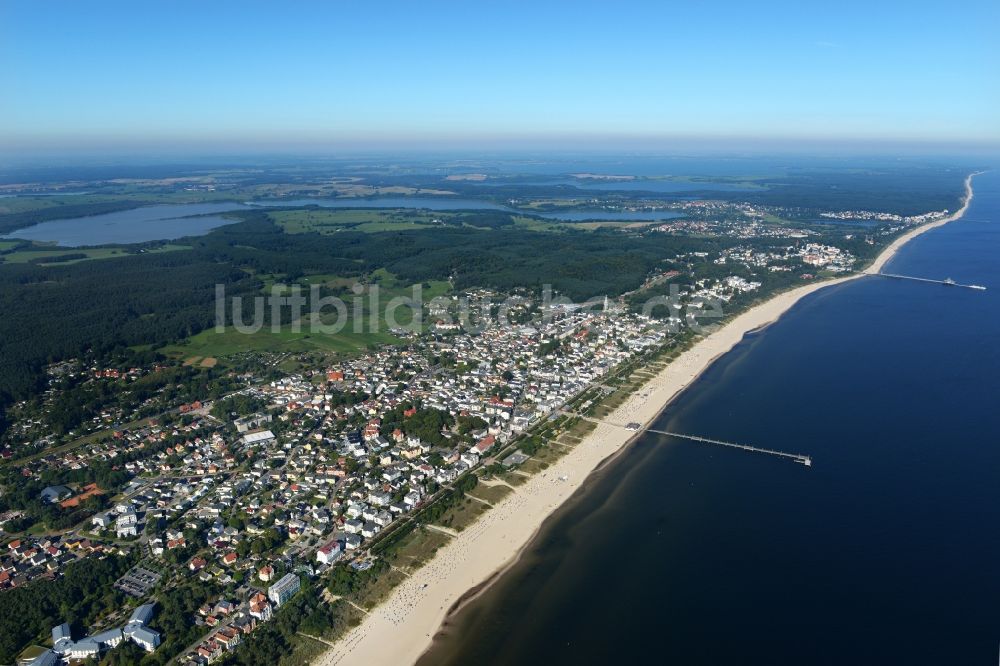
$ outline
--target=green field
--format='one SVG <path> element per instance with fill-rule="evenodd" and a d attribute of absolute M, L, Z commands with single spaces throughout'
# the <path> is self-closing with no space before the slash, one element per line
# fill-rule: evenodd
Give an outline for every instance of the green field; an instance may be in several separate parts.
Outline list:
<path fill-rule="evenodd" d="M 163 354 L 179 358 L 201 357 L 222 358 L 246 351 L 295 352 L 322 351 L 326 352 L 353 353 L 366 349 L 370 345 L 399 343 L 399 339 L 388 333 L 355 333 L 349 324 L 344 330 L 334 335 L 327 335 L 308 331 L 308 326 L 303 326 L 301 331 L 295 334 L 287 324 L 278 332 L 273 332 L 266 326 L 262 330 L 252 334 L 243 334 L 231 327 L 220 334 L 211 329 L 202 332 L 181 343 L 166 346 L 160 349 Z"/>
<path fill-rule="evenodd" d="M 43 265 L 66 264 L 93 259 L 102 259 L 120 256 L 127 254 L 122 248 L 106 248 L 84 249 L 71 248 L 58 250 L 46 249 L 33 249 L 17 251 L 2 255 L 2 259 L 7 263 L 27 263 L 34 259 L 55 258 L 70 255 L 86 254 L 88 257 L 62 262 L 52 262 L 52 264 L 41 264 Z"/>
<path fill-rule="evenodd" d="M 45 244 L 37 244 L 33 247 L 3 254 L 7 250 L 21 243 L 19 242 L 11 242 L 5 246 L 0 243 L 0 260 L 6 263 L 17 264 L 27 263 L 37 259 L 56 258 L 71 255 L 83 254 L 87 256 L 66 261 L 39 262 L 41 266 L 62 265 L 67 265 L 83 261 L 105 259 L 124 256 L 130 254 L 125 248 L 119 247 L 91 248 L 67 248 L 53 249 L 53 245 Z M 189 246 L 166 244 L 146 251 L 149 253 L 157 253 L 188 249 Z"/>
<path fill-rule="evenodd" d="M 534 231 L 547 232 L 564 232 L 569 228 L 567 224 L 556 222 L 552 222 L 536 218 L 521 216 L 513 216 L 515 227 Z M 579 225 L 573 225 L 574 228 Z"/>
<path fill-rule="evenodd" d="M 73 196 L 61 197 L 18 197 L 5 197 L 0 200 L 0 215 L 28 212 L 57 206 L 63 204 L 65 199 L 73 200 L 72 203 L 80 203 L 88 200 Z"/>
<path fill-rule="evenodd" d="M 289 234 L 310 233 L 332 234 L 349 229 L 366 233 L 420 229 L 438 226 L 448 223 L 456 224 L 460 221 L 454 219 L 469 214 L 455 211 L 434 211 L 407 209 L 309 209 L 270 212 L 269 216 Z M 561 232 L 578 225 L 538 219 L 525 216 L 513 215 L 514 228 L 519 228 L 545 232 Z M 485 226 L 473 227 L 488 230 Z M 464 226 L 472 226 L 463 221 Z"/>
<path fill-rule="evenodd" d="M 310 210 L 271 211 L 268 215 L 288 233 L 315 233 L 328 234 L 350 229 L 367 233 L 425 228 L 429 226 L 435 226 L 435 221 L 447 216 L 446 213 L 400 209 L 368 210 L 349 209 L 329 210 Z"/>
<path fill-rule="evenodd" d="M 396 297 L 413 298 L 412 285 L 405 284 L 383 268 L 362 279 L 325 274 L 307 276 L 295 281 L 308 293 L 308 285 L 317 284 L 343 289 L 342 298 L 347 308 L 348 317 L 345 324 L 339 332 L 332 334 L 310 331 L 310 320 L 303 318 L 299 332 L 293 332 L 291 324 L 284 324 L 279 331 L 272 331 L 267 324 L 259 331 L 249 334 L 241 333 L 231 326 L 219 334 L 210 328 L 182 342 L 162 347 L 159 351 L 169 356 L 197 363 L 205 359 L 217 359 L 224 364 L 227 356 L 249 351 L 287 353 L 315 352 L 351 354 L 366 350 L 372 345 L 399 344 L 402 340 L 389 332 L 389 327 L 382 317 L 390 301 Z M 444 281 L 430 281 L 421 285 L 421 298 L 425 303 L 434 298 L 451 292 L 451 284 Z M 371 307 L 370 296 L 374 285 L 378 285 L 378 304 L 379 322 L 375 332 L 371 331 Z M 271 294 L 273 285 L 284 285 L 284 275 L 267 274 L 259 276 L 263 283 L 262 293 Z M 409 307 L 398 307 L 394 313 L 396 324 L 402 326 L 410 324 L 413 312 Z M 337 322 L 337 312 L 331 308 L 325 308 L 321 323 L 329 325 Z M 359 333 L 355 326 L 355 303 L 360 304 L 361 324 Z M 361 294 L 355 294 L 351 288 L 361 284 Z"/>

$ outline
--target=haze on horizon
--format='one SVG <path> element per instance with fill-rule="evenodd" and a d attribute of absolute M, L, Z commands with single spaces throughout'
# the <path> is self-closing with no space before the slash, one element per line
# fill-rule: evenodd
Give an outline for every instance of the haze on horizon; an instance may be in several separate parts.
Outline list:
<path fill-rule="evenodd" d="M 0 155 L 205 151 L 310 151 L 330 149 L 579 147 L 641 149 L 662 146 L 753 146 L 922 145 L 973 150 L 1000 147 L 1000 80 L 995 36 L 1000 10 L 996 2 L 979 1 L 962 4 L 848 2 L 819 8 L 802 2 L 702 3 L 676 7 L 660 3 L 554 3 L 384 2 L 375 8 L 354 3 L 174 2 L 166 12 L 161 5 L 114 1 L 96 3 L 7 1 L 0 6 Z"/>

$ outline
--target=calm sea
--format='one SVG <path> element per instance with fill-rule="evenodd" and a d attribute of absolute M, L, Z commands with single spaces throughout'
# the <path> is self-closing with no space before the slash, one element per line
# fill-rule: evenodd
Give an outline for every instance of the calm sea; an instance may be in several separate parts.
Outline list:
<path fill-rule="evenodd" d="M 1000 174 L 993 172 L 975 179 L 976 197 L 965 219 L 930 232 L 907 245 L 887 268 L 891 272 L 983 284 L 986 292 L 870 277 L 813 294 L 764 332 L 750 336 L 720 361 L 662 415 L 656 427 L 813 455 L 812 469 L 770 457 L 647 435 L 594 477 L 546 526 L 519 563 L 452 620 L 425 663 L 528 664 L 634 663 L 799 665 L 810 664 L 997 664 L 1000 635 L 1000 259 Z"/>

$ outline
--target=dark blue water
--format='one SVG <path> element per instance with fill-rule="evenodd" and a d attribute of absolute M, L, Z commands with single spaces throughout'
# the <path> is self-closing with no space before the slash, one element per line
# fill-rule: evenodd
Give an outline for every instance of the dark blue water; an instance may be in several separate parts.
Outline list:
<path fill-rule="evenodd" d="M 239 221 L 209 214 L 248 208 L 243 205 L 232 203 L 199 203 L 150 206 L 98 215 L 48 221 L 15 231 L 1 237 L 47 242 L 54 242 L 58 245 L 74 247 L 110 244 L 128 244 L 201 235 L 215 228 Z"/>
<path fill-rule="evenodd" d="M 1000 174 L 990 173 L 975 180 L 976 197 L 965 219 L 927 233 L 906 246 L 889 266 L 889 271 L 987 285 L 987 292 L 871 278 L 824 290 L 803 300 L 775 325 L 747 339 L 717 363 L 658 419 L 657 427 L 811 454 L 812 469 L 770 457 L 647 435 L 591 479 L 581 493 L 547 524 L 520 562 L 493 587 L 453 618 L 425 663 L 488 664 L 674 663 L 679 664 L 996 664 L 1000 640 L 1000 292 Z"/>

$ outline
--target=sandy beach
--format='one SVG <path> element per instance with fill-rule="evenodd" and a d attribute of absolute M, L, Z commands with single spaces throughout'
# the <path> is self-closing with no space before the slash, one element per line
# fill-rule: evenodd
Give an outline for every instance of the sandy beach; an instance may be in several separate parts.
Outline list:
<path fill-rule="evenodd" d="M 742 314 L 689 349 L 626 400 L 572 450 L 542 473 L 534 476 L 439 550 L 436 557 L 394 589 L 387 599 L 315 662 L 323 666 L 359 664 L 413 664 L 429 646 L 451 607 L 471 589 L 482 584 L 518 558 L 518 553 L 529 543 L 544 521 L 584 483 L 588 475 L 610 456 L 622 449 L 635 434 L 621 427 L 630 421 L 650 425 L 668 404 L 718 358 L 740 342 L 746 333 L 772 323 L 803 297 L 818 290 L 880 271 L 901 247 L 918 235 L 964 216 L 973 195 L 970 176 L 965 180 L 966 194 L 964 205 L 951 216 L 914 228 L 893 241 L 865 271 L 844 277 L 805 285 L 779 294 Z"/>

